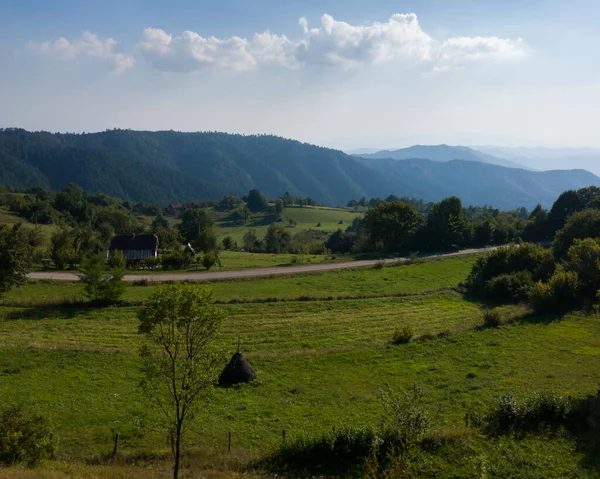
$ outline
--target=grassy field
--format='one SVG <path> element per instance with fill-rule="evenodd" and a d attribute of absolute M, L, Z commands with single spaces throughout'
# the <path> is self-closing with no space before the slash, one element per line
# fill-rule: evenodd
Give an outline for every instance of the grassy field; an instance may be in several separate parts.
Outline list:
<path fill-rule="evenodd" d="M 230 281 L 218 281 L 211 284 L 217 300 L 223 302 L 239 300 L 263 300 L 267 298 L 293 299 L 305 296 L 312 298 L 371 296 L 382 296 L 396 294 L 406 294 L 437 290 L 454 287 L 465 278 L 476 258 L 475 254 L 444 259 L 431 259 L 418 264 L 394 266 L 390 266 L 380 269 L 366 269 L 360 268 L 336 271 L 287 276 L 275 278 L 260 278 Z M 43 281 L 31 281 L 27 284 L 6 294 L 1 304 L 16 306 L 32 306 L 63 302 L 83 300 L 83 285 L 76 283 Z M 128 301 L 143 301 L 159 287 L 150 281 L 147 286 L 129 286 L 123 298 Z"/>
<path fill-rule="evenodd" d="M 469 301 L 453 289 L 467 275 L 474 258 L 466 257 L 379 269 L 354 270 L 288 277 L 212 283 L 218 301 L 251 300 L 255 302 L 222 304 L 229 316 L 220 339 L 224 365 L 240 340 L 243 351 L 258 373 L 258 381 L 229 389 L 218 389 L 188 440 L 193 457 L 186 462 L 197 466 L 188 477 L 232 477 L 246 462 L 280 445 L 282 428 L 290 439 L 350 424 L 358 426 L 377 424 L 382 413 L 377 393 L 387 383 L 398 389 L 421 385 L 441 435 L 460 437 L 469 457 L 450 459 L 438 477 L 476 477 L 468 464 L 483 457 L 489 464 L 488 478 L 599 477 L 599 470 L 584 467 L 585 457 L 569 437 L 527 437 L 493 441 L 464 431 L 464 413 L 487 409 L 494 399 L 508 390 L 520 393 L 551 389 L 576 397 L 596 392 L 600 379 L 600 322 L 596 316 L 575 313 L 560 317 L 529 317 L 520 306 L 502 307 L 502 317 L 511 323 L 492 329 L 479 329 L 483 305 Z M 82 295 L 78 285 L 37 282 L 11 292 L 0 310 L 0 398 L 5 401 L 32 401 L 54 418 L 61 443 L 57 461 L 45 466 L 46 477 L 62 477 L 69 469 L 74 477 L 168 477 L 169 468 L 151 457 L 167 455 L 168 448 L 158 415 L 150 409 L 138 388 L 140 374 L 137 353 L 140 347 L 135 306 L 95 309 L 51 306 L 53 301 Z M 101 468 L 79 464 L 110 452 L 114 433 L 120 432 L 123 455 L 139 458 L 140 469 L 126 463 Z M 410 344 L 394 346 L 390 342 L 394 330 L 409 325 L 416 336 Z M 127 298 L 137 302 L 153 291 L 154 286 L 128 287 Z M 10 470 L 5 477 L 34 477 L 25 472 Z M 226 453 L 228 431 L 232 431 L 233 453 Z M 305 296 L 302 301 L 283 300 Z M 279 298 L 263 304 L 265 298 Z"/>
<path fill-rule="evenodd" d="M 0 225 L 5 224 L 11 226 L 15 224 L 23 224 L 25 228 L 30 228 L 39 227 L 45 239 L 49 245 L 52 234 L 57 230 L 56 226 L 52 225 L 40 225 L 36 226 L 19 217 L 13 213 L 6 210 L 0 207 Z"/>
<path fill-rule="evenodd" d="M 354 218 L 365 215 L 342 208 L 310 207 L 293 207 L 285 209 L 282 216 L 283 224 L 291 235 L 310 229 L 318 231 L 332 232 L 340 228 L 344 229 L 351 225 Z M 244 233 L 250 229 L 255 230 L 258 237 L 263 237 L 268 227 L 274 220 L 273 215 L 255 214 L 248 224 L 236 226 L 227 222 L 225 215 L 214 213 L 216 221 L 216 232 L 219 238 L 229 236 L 241 246 Z M 296 224 L 293 228 L 289 226 L 289 220 L 294 220 Z"/>

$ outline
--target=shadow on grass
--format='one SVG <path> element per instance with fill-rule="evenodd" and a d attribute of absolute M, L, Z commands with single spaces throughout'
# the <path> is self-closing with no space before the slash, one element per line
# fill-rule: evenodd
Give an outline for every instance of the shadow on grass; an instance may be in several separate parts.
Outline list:
<path fill-rule="evenodd" d="M 562 320 L 568 313 L 576 309 L 568 310 L 562 310 L 550 312 L 537 312 L 532 310 L 526 302 L 508 303 L 489 300 L 475 297 L 467 293 L 464 288 L 460 287 L 454 290 L 463 295 L 463 299 L 467 302 L 478 307 L 482 310 L 482 314 L 487 310 L 492 310 L 507 306 L 521 306 L 520 310 L 511 313 L 510 317 L 501 322 L 503 324 L 548 324 Z M 485 329 L 485 327 L 481 327 L 478 329 Z"/>
<path fill-rule="evenodd" d="M 7 312 L 2 319 L 7 320 L 31 320 L 54 319 L 73 319 L 80 315 L 93 310 L 101 310 L 113 307 L 117 307 L 130 306 L 134 304 L 129 302 L 113 302 L 83 301 L 77 301 L 75 302 L 67 302 L 60 304 L 52 304 L 28 306 L 16 306 L 17 310 Z"/>
<path fill-rule="evenodd" d="M 589 395 L 585 398 L 575 399 L 572 401 L 570 422 L 567 425 L 567 430 L 576 438 L 577 450 L 583 454 L 582 464 L 583 466 L 600 472 L 600 389 L 596 395 Z"/>
<path fill-rule="evenodd" d="M 37 307 L 25 308 L 10 312 L 3 318 L 6 320 L 31 320 L 54 319 L 73 319 L 88 310 L 90 308 L 60 307 L 53 306 L 49 307 L 45 307 Z"/>
<path fill-rule="evenodd" d="M 522 315 L 514 318 L 513 323 L 529 324 L 548 324 L 556 322 L 561 321 L 568 312 L 568 311 L 557 312 L 549 313 L 542 313 L 530 311 Z"/>

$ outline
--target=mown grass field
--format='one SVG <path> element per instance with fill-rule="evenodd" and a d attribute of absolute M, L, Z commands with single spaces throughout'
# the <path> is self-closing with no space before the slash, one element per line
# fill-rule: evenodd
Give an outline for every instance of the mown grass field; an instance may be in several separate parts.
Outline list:
<path fill-rule="evenodd" d="M 454 287 L 464 280 L 476 258 L 475 254 L 442 259 L 430 259 L 417 264 L 386 267 L 382 269 L 366 269 L 360 268 L 343 270 L 330 273 L 326 272 L 268 278 L 262 278 L 231 281 L 218 281 L 209 284 L 214 290 L 216 300 L 223 302 L 229 301 L 274 298 L 292 299 L 304 296 L 311 298 L 370 296 L 383 296 L 397 293 L 408 294 Z M 23 306 L 45 305 L 49 302 L 75 301 L 84 299 L 83 285 L 76 283 L 43 281 L 31 281 L 27 284 L 6 294 L 1 304 Z M 144 301 L 159 286 L 149 281 L 147 286 L 135 286 L 127 288 L 124 297 L 125 301 Z"/>
<path fill-rule="evenodd" d="M 600 322 L 597 316 L 574 313 L 561 317 L 529 317 L 520 306 L 502 307 L 502 317 L 513 321 L 495 329 L 477 329 L 482 319 L 481 304 L 468 301 L 453 288 L 467 276 L 474 257 L 462 257 L 380 269 L 353 270 L 297 276 L 213 283 L 217 301 L 256 300 L 256 302 L 222 304 L 229 316 L 219 341 L 225 365 L 240 340 L 241 348 L 258 373 L 258 381 L 239 387 L 217 390 L 187 441 L 198 469 L 189 471 L 190 477 L 224 477 L 279 445 L 283 428 L 289 439 L 346 425 L 378 424 L 382 411 L 377 392 L 387 384 L 399 389 L 420 385 L 440 431 L 463 438 L 465 413 L 484 409 L 508 389 L 520 393 L 551 389 L 576 397 L 596 392 L 600 379 Z M 57 462 L 38 469 L 61 477 L 58 471 L 71 469 L 75 477 L 96 476 L 119 477 L 168 476 L 169 469 L 161 463 L 144 470 L 128 464 L 99 468 L 78 463 L 111 452 L 114 433 L 121 433 L 121 452 L 128 456 L 166 454 L 169 448 L 158 417 L 138 389 L 140 374 L 137 353 L 140 346 L 135 305 L 97 309 L 52 306 L 51 302 L 81 294 L 78 285 L 37 282 L 10 292 L 0 310 L 0 397 L 4 402 L 23 401 L 34 403 L 54 418 L 61 443 Z M 583 466 L 586 458 L 567 437 L 490 440 L 477 436 L 464 436 L 467 449 L 490 463 L 488 477 L 599 477 L 599 471 Z M 439 477 L 479 477 L 457 458 L 439 468 Z M 393 331 L 406 325 L 413 329 L 416 340 L 404 345 L 390 345 Z M 143 300 L 155 286 L 131 287 L 126 291 L 129 301 Z M 232 431 L 233 453 L 227 454 L 227 432 Z M 30 477 L 17 470 L 6 477 Z M 288 300 L 304 296 L 303 301 Z"/>

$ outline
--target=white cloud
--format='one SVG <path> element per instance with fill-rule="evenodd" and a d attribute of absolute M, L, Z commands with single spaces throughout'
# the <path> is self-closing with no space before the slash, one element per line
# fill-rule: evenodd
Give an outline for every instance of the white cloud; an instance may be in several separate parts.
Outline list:
<path fill-rule="evenodd" d="M 500 60 L 518 57 L 524 54 L 523 43 L 521 39 L 514 40 L 495 37 L 458 37 L 448 39 L 439 45 L 435 52 L 436 69 L 447 69 L 457 66 L 461 66 L 471 62 L 490 59 L 495 60 Z"/>
<path fill-rule="evenodd" d="M 523 41 L 493 37 L 457 37 L 438 41 L 423 31 L 415 14 L 394 14 L 384 23 L 377 22 L 366 25 L 354 25 L 334 19 L 331 15 L 324 14 L 318 26 L 311 28 L 306 18 L 300 18 L 301 34 L 296 40 L 269 32 L 258 33 L 249 38 L 234 36 L 228 38 L 206 37 L 192 31 L 185 31 L 177 37 L 157 28 L 146 28 L 143 32 L 138 47 L 154 67 L 163 71 L 180 72 L 191 72 L 214 68 L 238 71 L 252 70 L 268 65 L 293 69 L 305 65 L 318 65 L 346 69 L 353 69 L 385 62 L 400 61 L 423 65 L 431 71 L 438 72 L 464 66 L 474 62 L 498 60 L 520 56 L 524 53 Z M 114 69 L 120 71 L 133 67 L 135 61 L 134 57 L 119 52 L 117 42 L 111 38 L 100 38 L 89 32 L 84 32 L 81 38 L 72 42 L 62 37 L 55 41 L 32 45 L 37 52 L 65 60 L 73 60 L 80 56 L 101 58 Z"/>
<path fill-rule="evenodd" d="M 146 28 L 138 47 L 144 52 L 155 67 L 167 71 L 194 71 L 209 68 L 220 68 L 236 70 L 251 70 L 263 65 L 276 65 L 294 69 L 302 65 L 321 65 L 349 69 L 390 61 L 408 61 L 426 65 L 437 72 L 463 66 L 474 61 L 495 60 L 518 56 L 524 52 L 522 41 L 493 37 L 459 37 L 438 41 L 422 30 L 415 14 L 395 14 L 385 23 L 374 23 L 367 25 L 352 25 L 346 22 L 335 20 L 330 14 L 321 16 L 320 26 L 311 29 L 306 18 L 300 18 L 299 23 L 302 29 L 302 36 L 295 41 L 269 32 L 259 33 L 248 39 L 235 36 L 230 38 L 203 37 L 188 30 L 176 38 L 160 29 Z"/>
<path fill-rule="evenodd" d="M 174 37 L 160 29 L 146 28 L 143 33 L 142 38 L 138 46 L 147 56 L 155 67 L 161 70 L 183 72 L 202 70 L 208 68 L 220 68 L 241 71 L 254 69 L 259 65 L 278 65 L 290 67 L 295 67 L 295 62 L 291 49 L 292 43 L 284 36 L 275 35 L 268 32 L 257 34 L 250 40 L 236 36 L 226 39 L 219 39 L 215 37 L 203 37 L 194 32 L 186 31 L 179 36 Z"/>
<path fill-rule="evenodd" d="M 320 27 L 308 29 L 308 23 L 305 18 L 299 19 L 305 35 L 298 45 L 296 54 L 298 59 L 304 63 L 336 66 L 344 68 L 353 68 L 368 64 L 380 63 L 398 58 L 410 59 L 420 61 L 430 60 L 434 40 L 421 29 L 416 14 L 394 14 L 387 23 L 376 23 L 366 26 L 354 26 L 342 21 L 336 21 L 331 15 L 322 15 Z"/>
<path fill-rule="evenodd" d="M 62 37 L 53 42 L 31 43 L 30 48 L 38 53 L 65 61 L 70 61 L 74 60 L 80 56 L 86 56 L 103 59 L 109 67 L 116 71 L 124 71 L 134 66 L 135 60 L 133 56 L 126 55 L 117 51 L 117 42 L 111 38 L 106 38 L 102 39 L 88 31 L 84 31 L 80 39 L 74 41 L 70 41 Z"/>

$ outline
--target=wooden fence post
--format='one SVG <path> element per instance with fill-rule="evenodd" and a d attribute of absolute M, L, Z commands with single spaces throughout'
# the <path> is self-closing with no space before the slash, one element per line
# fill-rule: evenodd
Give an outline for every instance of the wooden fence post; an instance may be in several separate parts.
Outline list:
<path fill-rule="evenodd" d="M 466 413 L 465 418 L 465 427 L 469 427 L 469 415 L 470 414 Z"/>
<path fill-rule="evenodd" d="M 284 428 L 282 431 L 282 439 L 284 443 L 286 440 L 286 431 Z"/>
<path fill-rule="evenodd" d="M 115 436 L 114 443 L 114 447 L 112 455 L 113 458 L 115 458 L 117 454 L 118 450 L 119 438 L 120 434 L 117 432 Z"/>
<path fill-rule="evenodd" d="M 229 431 L 228 434 L 228 452 L 231 452 L 231 431 Z"/>

